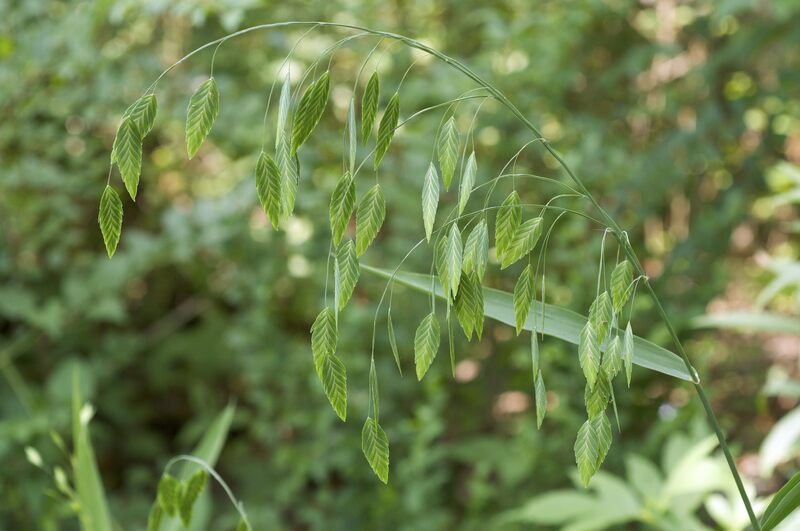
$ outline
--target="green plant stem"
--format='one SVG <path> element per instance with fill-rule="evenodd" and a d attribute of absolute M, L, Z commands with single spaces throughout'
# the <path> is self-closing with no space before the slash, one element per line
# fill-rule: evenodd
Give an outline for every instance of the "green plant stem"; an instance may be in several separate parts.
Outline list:
<path fill-rule="evenodd" d="M 371 29 L 356 25 L 331 22 L 297 21 L 290 21 L 251 26 L 206 44 L 192 51 L 164 71 L 151 86 L 151 89 L 171 70 L 192 56 L 207 48 L 221 44 L 230 39 L 254 31 L 281 27 L 308 26 L 340 28 L 364 32 L 398 41 L 435 57 L 466 76 L 482 87 L 538 138 L 549 154 L 553 156 L 577 187 L 579 192 L 588 199 L 621 243 L 627 255 L 632 261 L 640 275 L 644 275 L 644 271 L 625 233 L 603 208 L 579 178 L 533 124 L 503 93 L 461 62 L 417 40 L 395 33 Z M 694 377 L 693 384 L 721 446 L 754 530 L 760 531 L 761 527 L 755 515 L 735 463 L 729 449 L 723 432 L 706 396 L 696 372 L 691 363 L 674 328 L 649 281 L 645 280 L 647 290 L 655 304 L 659 314 L 665 324 L 679 354 L 686 365 L 687 369 Z"/>

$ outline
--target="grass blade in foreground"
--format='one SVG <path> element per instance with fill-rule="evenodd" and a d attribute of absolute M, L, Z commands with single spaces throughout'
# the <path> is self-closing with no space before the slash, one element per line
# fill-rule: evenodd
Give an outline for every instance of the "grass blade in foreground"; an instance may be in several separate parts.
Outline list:
<path fill-rule="evenodd" d="M 530 313 L 522 328 L 529 331 L 534 327 L 537 331 L 578 345 L 580 331 L 587 321 L 586 317 L 564 308 L 549 304 L 544 304 L 544 319 L 542 319 L 542 302 L 533 301 Z M 633 362 L 642 367 L 688 381 L 692 380 L 682 359 L 675 354 L 651 342 L 639 337 L 634 337 L 634 345 Z M 500 290 L 484 287 L 484 315 L 513 327 L 516 323 L 512 294 Z M 416 273 L 398 272 L 394 277 L 396 282 L 422 292 L 430 294 L 431 290 L 430 276 Z M 392 277 L 392 271 L 375 268 L 362 264 L 361 269 L 388 279 Z M 435 288 L 437 297 L 444 298 L 442 289 L 437 281 Z"/>
<path fill-rule="evenodd" d="M 98 469 L 90 438 L 88 426 L 89 419 L 83 420 L 83 413 L 84 405 L 81 395 L 80 379 L 78 369 L 74 369 L 72 380 L 72 405 L 74 448 L 72 460 L 78 502 L 80 506 L 79 515 L 83 531 L 102 531 L 112 529 L 112 522 L 102 481 Z"/>
<path fill-rule="evenodd" d="M 790 481 L 779 490 L 761 517 L 762 531 L 769 531 L 777 526 L 795 511 L 800 505 L 800 472 L 792 477 Z"/>

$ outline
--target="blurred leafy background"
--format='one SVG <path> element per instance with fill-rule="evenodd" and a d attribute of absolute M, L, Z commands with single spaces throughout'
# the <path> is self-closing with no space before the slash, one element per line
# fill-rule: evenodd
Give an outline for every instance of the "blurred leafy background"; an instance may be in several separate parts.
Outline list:
<path fill-rule="evenodd" d="M 583 419 L 582 388 L 573 348 L 552 339 L 542 345 L 550 406 L 543 429 L 535 430 L 527 343 L 506 327 L 489 323 L 482 343 L 459 346 L 457 379 L 452 380 L 443 354 L 421 385 L 411 376 L 413 331 L 426 302 L 421 295 L 395 296 L 392 311 L 407 375 L 398 377 L 379 317 L 377 350 L 384 425 L 392 445 L 390 486 L 378 483 L 360 452 L 361 419 L 366 415 L 369 332 L 382 283 L 365 274 L 340 325 L 340 351 L 349 367 L 350 422 L 342 425 L 331 412 L 312 368 L 308 329 L 322 302 L 329 237 L 324 213 L 341 165 L 341 130 L 355 71 L 375 41 L 361 39 L 337 53 L 333 65 L 333 104 L 303 155 L 297 212 L 281 233 L 272 231 L 257 203 L 252 177 L 267 92 L 300 28 L 251 34 L 221 48 L 214 71 L 222 93 L 222 112 L 199 158 L 186 162 L 182 125 L 189 94 L 207 76 L 210 53 L 192 59 L 159 84 L 160 117 L 146 141 L 141 193 L 136 204 L 125 201 L 125 229 L 116 257 L 107 260 L 95 219 L 113 137 L 122 112 L 164 68 L 198 45 L 249 25 L 295 19 L 354 23 L 409 34 L 462 59 L 499 86 L 542 130 L 627 230 L 687 343 L 754 493 L 769 495 L 797 469 L 797 429 L 774 433 L 767 453 L 758 453 L 772 426 L 800 400 L 799 263 L 800 139 L 800 4 L 792 0 L 747 1 L 420 1 L 113 0 L 81 1 L 0 0 L 0 372 L 0 529 L 76 529 L 78 521 L 48 475 L 25 460 L 24 446 L 36 448 L 48 469 L 67 461 L 50 434 L 70 434 L 71 373 L 76 366 L 96 414 L 92 424 L 95 451 L 115 519 L 125 529 L 142 528 L 162 467 L 170 456 L 190 450 L 214 417 L 231 400 L 238 406 L 218 468 L 245 504 L 256 529 L 522 529 L 580 521 L 577 517 L 543 523 L 524 508 L 572 485 L 574 436 Z M 670 497 L 637 489 L 636 476 L 676 465 L 676 448 L 689 449 L 706 436 L 691 389 L 675 380 L 637 369 L 632 389 L 617 392 L 621 428 L 603 470 L 628 485 L 638 519 L 577 524 L 575 530 L 619 526 L 741 529 L 719 517 L 725 480 L 684 494 L 673 512 Z M 422 235 L 418 192 L 440 115 L 430 114 L 399 134 L 381 173 L 390 208 L 380 241 L 363 260 L 390 268 Z M 548 297 L 583 312 L 593 296 L 601 233 L 578 217 L 560 221 L 548 254 Z M 529 136 L 509 115 L 486 103 L 474 131 L 482 180 L 495 173 Z M 443 66 L 420 61 L 401 87 L 403 116 L 472 87 Z M 391 92 L 414 56 L 396 46 L 381 56 L 384 95 Z M 667 336 L 645 297 L 637 298 L 636 332 L 664 345 Z M 292 59 L 303 69 L 343 33 L 327 30 L 307 38 Z M 233 529 L 237 517 L 216 490 L 217 505 L 206 529 Z M 533 148 L 520 160 L 527 168 L 555 175 L 554 163 Z M 543 203 L 555 190 L 525 182 L 523 200 Z M 412 255 L 407 268 L 426 272 L 431 257 L 424 252 Z M 489 283 L 510 290 L 514 277 L 494 270 Z"/>

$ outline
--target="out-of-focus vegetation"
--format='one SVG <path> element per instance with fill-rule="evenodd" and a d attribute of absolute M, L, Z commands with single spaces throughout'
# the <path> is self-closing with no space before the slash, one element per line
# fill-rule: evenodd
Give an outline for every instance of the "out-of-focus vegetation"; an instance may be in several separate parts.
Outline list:
<path fill-rule="evenodd" d="M 397 376 L 386 337 L 377 335 L 383 425 L 392 443 L 391 481 L 387 487 L 377 482 L 359 451 L 361 422 L 342 424 L 332 414 L 314 373 L 307 331 L 321 304 L 329 236 L 324 212 L 341 165 L 341 132 L 354 73 L 374 42 L 358 41 L 338 52 L 333 63 L 332 105 L 303 155 L 297 210 L 283 232 L 273 232 L 256 199 L 252 178 L 266 96 L 284 57 L 303 29 L 251 34 L 221 47 L 214 72 L 222 94 L 222 110 L 207 143 L 190 163 L 186 161 L 182 128 L 188 96 L 208 74 L 208 53 L 178 68 L 159 85 L 159 119 L 146 141 L 142 184 L 136 204 L 125 201 L 125 232 L 114 260 L 106 258 L 95 217 L 120 114 L 164 68 L 198 45 L 251 24 L 296 19 L 352 22 L 413 35 L 457 56 L 497 84 L 542 130 L 627 230 L 671 316 L 677 321 L 754 491 L 771 494 L 798 468 L 795 437 L 780 458 L 758 451 L 777 419 L 798 405 L 800 336 L 791 330 L 697 332 L 691 317 L 765 309 L 782 322 L 798 318 L 797 280 L 776 285 L 799 261 L 796 165 L 800 164 L 800 6 L 790 0 L 705 2 L 645 1 L 494 2 L 344 1 L 293 3 L 250 0 L 180 1 L 0 1 L 0 263 L 0 529 L 74 529 L 79 523 L 51 476 L 27 462 L 23 448 L 35 448 L 46 470 L 70 468 L 58 441 L 72 438 L 72 374 L 80 373 L 83 397 L 93 405 L 92 442 L 114 519 L 126 529 L 143 528 L 162 467 L 171 456 L 193 447 L 229 400 L 238 405 L 217 467 L 246 505 L 255 529 L 484 529 L 553 489 L 569 489 L 574 435 L 583 420 L 583 387 L 573 347 L 551 339 L 541 345 L 551 407 L 542 430 L 534 428 L 527 341 L 514 340 L 511 328 L 489 322 L 480 345 L 460 348 L 455 382 L 442 353 L 423 383 Z M 621 431 L 603 469 L 632 483 L 627 489 L 646 504 L 627 468 L 633 453 L 658 463 L 667 478 L 678 432 L 684 449 L 701 438 L 694 427 L 699 409 L 684 383 L 637 369 L 631 389 L 616 392 Z M 422 235 L 418 196 L 439 116 L 430 114 L 398 134 L 380 173 L 389 203 L 382 239 L 364 258 L 366 263 L 392 268 Z M 561 304 L 584 309 L 593 298 L 600 236 L 579 218 L 564 217 L 554 233 L 547 260 L 547 296 Z M 382 281 L 364 274 L 348 311 L 341 315 L 339 350 L 348 363 L 351 418 L 366 416 L 369 333 Z M 512 118 L 487 102 L 478 118 L 474 137 L 484 181 L 530 138 Z M 451 98 L 471 85 L 440 66 L 420 61 L 402 85 L 403 114 Z M 411 374 L 413 331 L 426 303 L 422 295 L 394 296 L 392 312 L 406 374 Z M 415 57 L 397 47 L 381 55 L 381 71 L 388 95 Z M 667 336 L 646 297 L 637 297 L 636 332 L 664 345 Z M 293 58 L 303 68 L 341 34 L 331 31 L 309 36 Z M 232 529 L 239 518 L 216 490 L 215 510 L 199 528 Z M 691 506 L 692 518 L 710 527 L 729 525 L 719 519 L 719 498 L 704 498 Z M 555 174 L 554 162 L 533 149 L 519 163 L 542 173 Z M 524 200 L 540 203 L 554 191 L 520 182 Z M 489 283 L 510 290 L 514 278 L 491 269 Z M 427 271 L 430 257 L 419 252 L 408 262 L 408 270 Z M 712 490 L 734 506 L 726 484 Z"/>

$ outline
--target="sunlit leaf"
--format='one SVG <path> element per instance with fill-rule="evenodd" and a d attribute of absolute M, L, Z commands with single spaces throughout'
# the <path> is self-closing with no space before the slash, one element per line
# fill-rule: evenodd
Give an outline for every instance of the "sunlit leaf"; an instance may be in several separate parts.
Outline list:
<path fill-rule="evenodd" d="M 187 151 L 190 159 L 194 157 L 202 143 L 209 133 L 212 127 L 220 107 L 220 93 L 213 77 L 203 83 L 195 92 L 190 99 L 187 111 L 186 134 Z"/>

